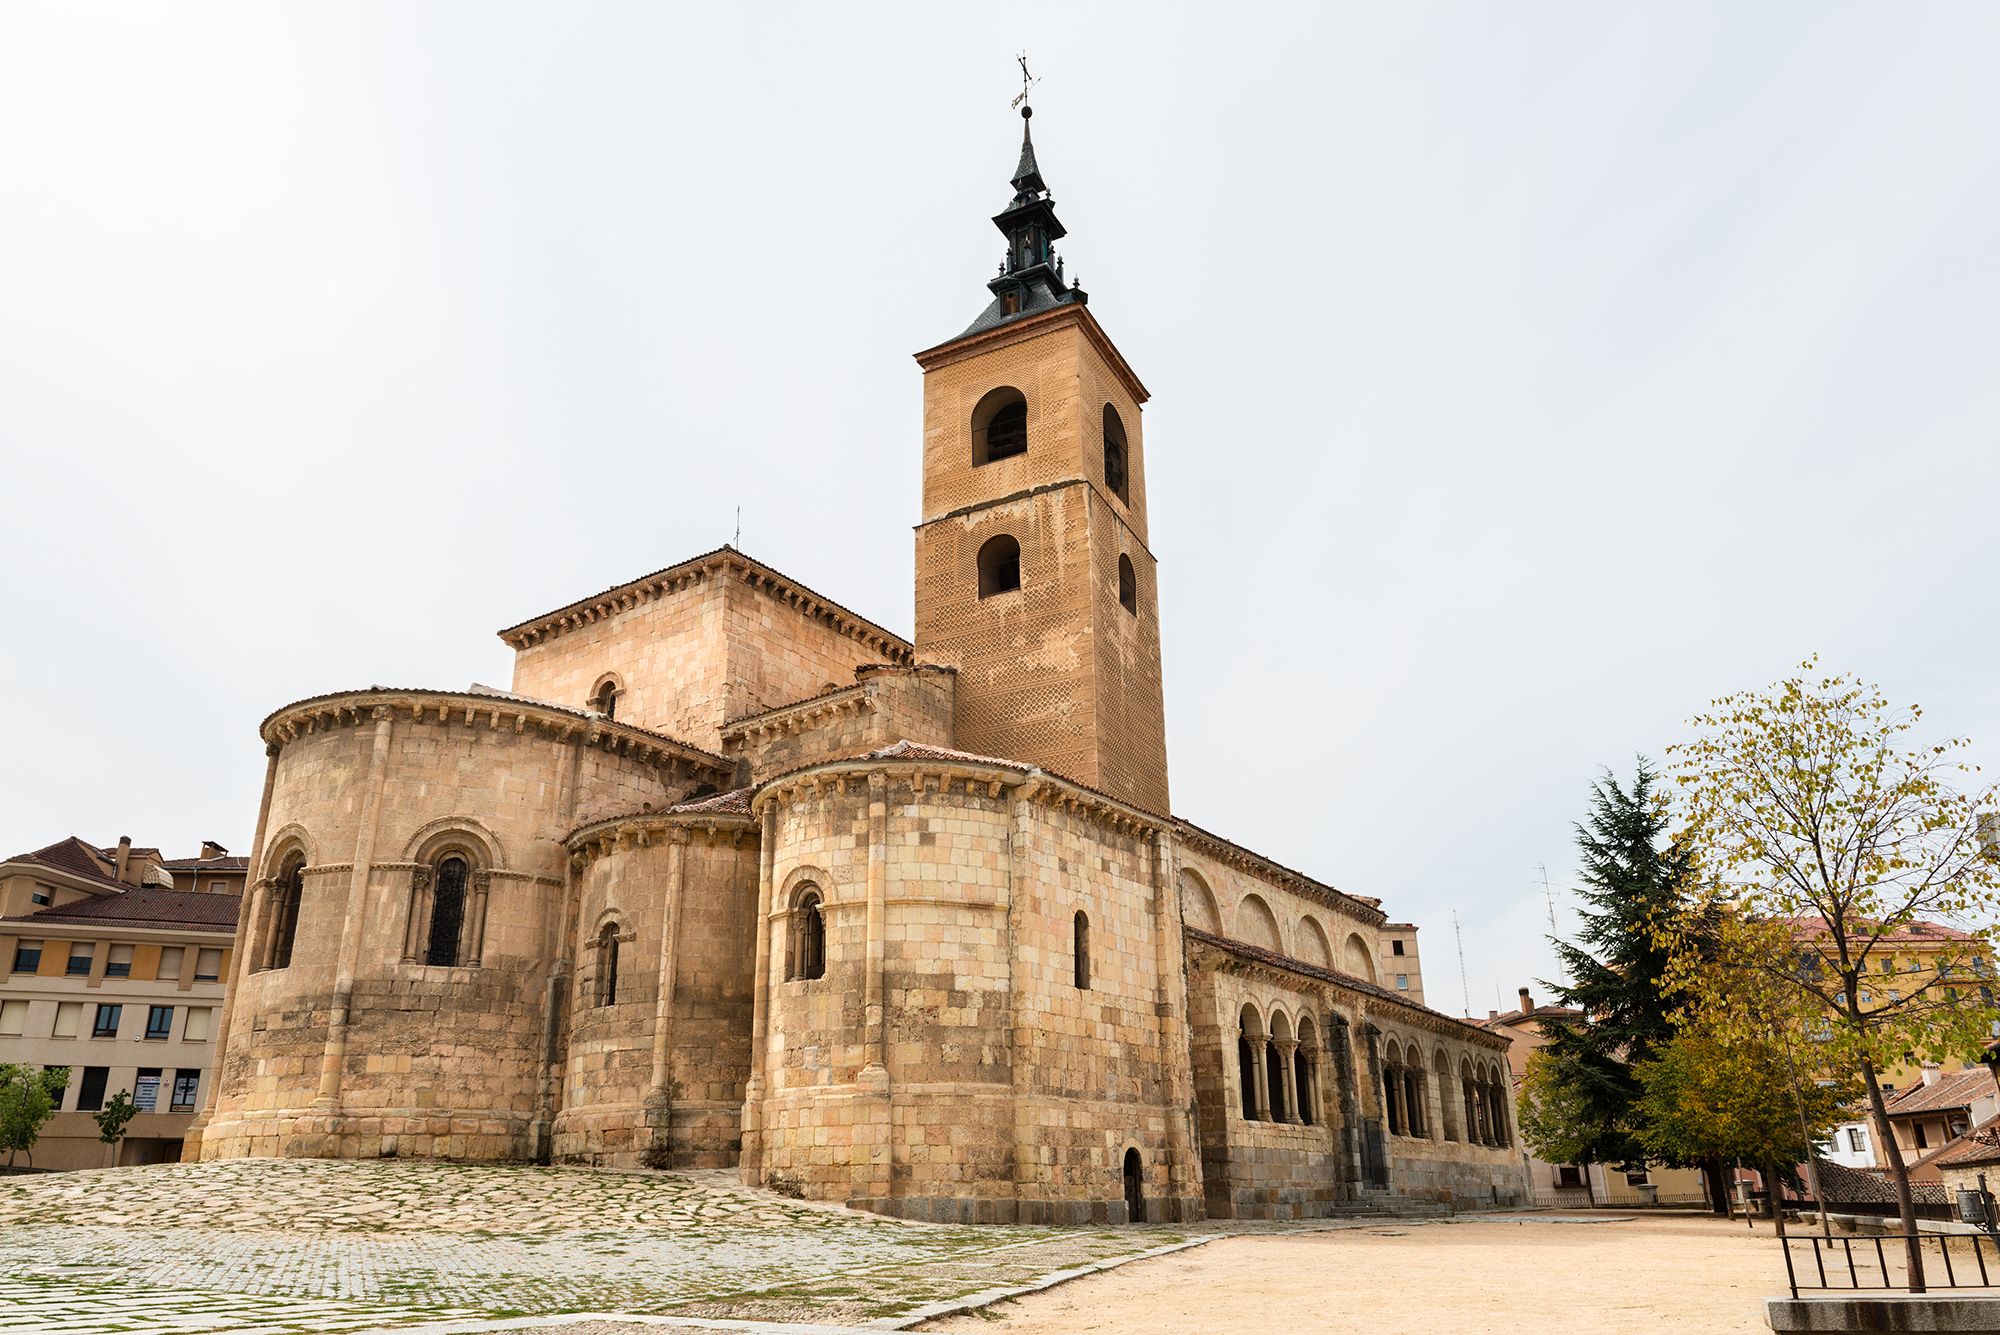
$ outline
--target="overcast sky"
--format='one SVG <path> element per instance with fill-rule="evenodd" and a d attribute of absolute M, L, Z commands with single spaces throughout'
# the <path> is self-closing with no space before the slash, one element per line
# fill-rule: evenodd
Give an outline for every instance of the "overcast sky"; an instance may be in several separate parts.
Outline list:
<path fill-rule="evenodd" d="M 1573 832 L 1596 772 L 1660 753 L 1711 696 L 1772 681 L 1808 653 L 1873 679 L 2000 763 L 2000 619 L 1995 609 L 2000 400 L 2000 5 L 1545 4 L 1253 5 L 8 5 L 0 10 L 0 485 L 6 520 L 0 852 L 124 833 L 185 856 L 205 837 L 248 851 L 263 767 L 256 722 L 287 700 L 372 683 L 460 688 L 510 677 L 495 629 L 728 541 L 741 504 L 744 550 L 906 635 L 919 481 L 920 375 L 909 354 L 953 336 L 983 307 L 1017 143 L 1015 50 L 1031 53 L 1039 156 L 1070 233 L 1062 248 L 1100 320 L 1155 396 L 1145 411 L 1153 546 L 1159 557 L 1174 805 L 1181 814 L 1418 922 L 1432 1004 L 1482 1013 L 1552 967 L 1542 867 L 1568 931 Z"/>

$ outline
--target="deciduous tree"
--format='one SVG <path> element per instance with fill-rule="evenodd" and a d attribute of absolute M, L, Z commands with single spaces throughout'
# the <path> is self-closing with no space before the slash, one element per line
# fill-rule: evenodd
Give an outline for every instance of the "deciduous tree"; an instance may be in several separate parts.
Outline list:
<path fill-rule="evenodd" d="M 53 1115 L 68 1084 L 70 1072 L 68 1067 L 50 1067 L 38 1071 L 25 1064 L 0 1064 L 0 1148 L 7 1150 L 9 1167 L 13 1167 L 17 1153 L 28 1153 L 32 1165 L 32 1150 L 42 1128 Z"/>
<path fill-rule="evenodd" d="M 1937 966 L 1919 975 L 1882 976 L 1881 962 L 1894 959 L 1893 941 L 1919 919 L 1989 920 L 2000 894 L 2000 862 L 1981 850 L 1977 823 L 1994 790 L 1977 782 L 1962 739 L 1918 742 L 1919 708 L 1893 708 L 1879 688 L 1845 675 L 1824 675 L 1812 660 L 1767 691 L 1728 695 L 1691 721 L 1696 735 L 1672 749 L 1672 774 L 1682 788 L 1690 847 L 1699 860 L 1707 911 L 1741 929 L 1730 950 L 1735 968 L 1710 972 L 1705 1010 L 1711 1018 L 1730 1009 L 1730 992 L 1754 973 L 1769 985 L 1781 1008 L 1796 1007 L 1806 1036 L 1820 1047 L 1827 1068 L 1859 1070 L 1878 1127 L 1888 1125 L 1877 1070 L 1911 1059 L 1975 1056 L 1988 1033 L 1993 1012 L 1976 991 L 1973 969 L 1989 955 L 1983 931 L 1937 957 Z M 1907 1168 L 1893 1137 L 1883 1137 L 1907 1243 L 1911 1286 L 1924 1287 Z M 1685 968 L 1677 981 L 1698 987 L 1696 968 Z"/>

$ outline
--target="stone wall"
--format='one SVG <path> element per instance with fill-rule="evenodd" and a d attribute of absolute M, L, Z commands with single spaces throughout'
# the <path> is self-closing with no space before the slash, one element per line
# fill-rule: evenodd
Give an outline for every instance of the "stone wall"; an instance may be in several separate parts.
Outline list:
<path fill-rule="evenodd" d="M 1420 1051 L 1427 1069 L 1441 1059 L 1454 1073 L 1464 1063 L 1490 1074 L 1503 1059 L 1500 1047 L 1474 1027 L 1282 962 L 1195 940 L 1189 952 L 1192 1039 L 1207 1210 L 1215 1218 L 1311 1218 L 1334 1213 L 1343 1202 L 1381 1195 L 1462 1207 L 1525 1204 L 1527 1195 L 1517 1146 L 1472 1143 L 1466 1136 L 1457 1087 L 1443 1090 L 1434 1073 L 1427 1087 L 1422 1135 L 1390 1133 L 1382 1077 L 1389 1057 Z M 1253 1081 L 1245 1087 L 1240 1039 L 1249 1043 Z M 1276 1099 L 1271 1080 L 1274 1048 L 1279 1075 Z M 1299 1055 L 1308 1070 L 1299 1080 Z"/>
<path fill-rule="evenodd" d="M 198 1128 L 200 1158 L 258 1155 L 418 1156 L 475 1159 L 525 1158 L 533 1154 L 555 967 L 566 951 L 565 833 L 604 805 L 666 804 L 698 783 L 718 777 L 717 763 L 638 732 L 516 702 L 443 694 L 366 692 L 302 703 L 267 720 L 266 737 L 278 748 L 244 934 L 243 959 L 228 997 L 216 1100 Z M 457 965 L 429 964 L 419 942 L 431 924 L 423 880 L 449 852 L 471 866 Z M 275 968 L 273 879 L 295 854 L 306 862 L 290 963 Z"/>
<path fill-rule="evenodd" d="M 859 756 L 902 740 L 942 747 L 953 746 L 954 672 L 929 665 L 918 667 L 865 666 L 856 670 L 854 684 L 806 701 L 735 721 L 722 731 L 724 754 L 738 758 L 748 769 L 747 779 L 756 783 L 818 762 Z"/>
<path fill-rule="evenodd" d="M 1194 1171 L 1185 1119 L 1185 1050 L 1158 1015 L 1161 894 L 1140 823 L 1094 818 L 1067 787 L 1034 794 L 1018 775 L 960 765 L 882 764 L 803 774 L 762 796 L 771 846 L 766 976 L 769 1000 L 754 1136 L 746 1142 L 746 1177 L 907 1217 L 976 1221 L 1114 1222 L 1125 1218 L 1121 1172 L 1126 1149 L 1140 1150 L 1148 1200 L 1176 1199 L 1167 1217 L 1185 1217 Z M 827 946 L 824 978 L 786 977 L 794 905 L 811 890 L 822 896 Z M 1089 916 L 1089 987 L 1076 987 L 1075 913 Z M 1181 1175 L 1169 1173 L 1170 1146 L 1182 1145 Z"/>
<path fill-rule="evenodd" d="M 735 1166 L 752 1019 L 751 973 L 757 888 L 757 847 L 750 821 L 668 815 L 616 821 L 579 833 L 577 965 L 571 985 L 562 1109 L 554 1124 L 553 1153 L 558 1160 L 616 1166 Z M 614 961 L 606 938 L 618 943 Z"/>
<path fill-rule="evenodd" d="M 916 644 L 921 659 L 959 668 L 957 743 L 966 750 L 1028 761 L 1160 814 L 1169 809 L 1160 671 L 1155 570 L 1146 542 L 1145 472 L 1140 410 L 1145 395 L 1081 306 L 1061 315 L 955 345 L 952 352 L 926 358 L 923 520 L 916 533 Z M 973 414 L 983 397 L 1002 385 L 1021 391 L 1027 402 L 1027 453 L 973 466 Z M 1003 533 L 1021 545 L 1021 589 L 979 598 L 976 556 L 983 543 Z M 1128 503 L 1106 487 L 1103 471 L 1103 408 L 1111 404 L 1128 436 Z M 1138 616 L 1125 612 L 1117 599 L 1119 554 L 1129 555 L 1137 570 Z"/>
<path fill-rule="evenodd" d="M 546 624 L 532 623 L 502 633 L 517 650 L 511 690 L 517 695 L 585 709 L 607 676 L 618 686 L 617 718 L 719 751 L 725 722 L 823 693 L 851 681 L 856 664 L 902 661 L 909 646 L 812 598 L 771 570 L 736 553 L 724 551 L 607 593 L 601 613 L 594 606 Z"/>

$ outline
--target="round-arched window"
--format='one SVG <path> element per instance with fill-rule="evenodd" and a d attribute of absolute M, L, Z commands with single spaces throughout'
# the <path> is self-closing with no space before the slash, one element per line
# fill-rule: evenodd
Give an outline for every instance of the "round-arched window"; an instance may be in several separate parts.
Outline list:
<path fill-rule="evenodd" d="M 1010 386 L 1003 386 L 990 391 L 976 405 L 972 420 L 972 462 L 975 467 L 1026 453 L 1028 448 L 1027 423 L 1027 402 L 1021 391 Z"/>
<path fill-rule="evenodd" d="M 1126 435 L 1120 416 L 1111 404 L 1105 403 L 1102 416 L 1103 466 L 1106 487 L 1122 501 L 1129 504 L 1129 486 L 1128 447 Z"/>
<path fill-rule="evenodd" d="M 1002 534 L 990 539 L 980 547 L 977 557 L 978 577 L 978 596 L 982 599 L 1002 593 L 1019 590 L 1022 586 L 1020 544 L 1012 535 Z"/>

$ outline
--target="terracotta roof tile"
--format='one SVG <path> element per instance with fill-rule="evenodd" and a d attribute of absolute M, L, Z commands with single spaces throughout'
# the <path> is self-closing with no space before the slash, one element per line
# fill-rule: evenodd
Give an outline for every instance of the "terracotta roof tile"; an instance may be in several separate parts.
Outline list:
<path fill-rule="evenodd" d="M 100 850 L 76 837 L 72 836 L 40 849 L 8 858 L 8 862 L 42 865 L 111 887 L 126 888 L 115 876 L 115 863 Z"/>
<path fill-rule="evenodd" d="M 247 872 L 249 861 L 247 857 L 229 856 L 220 856 L 209 858 L 191 858 L 162 861 L 162 867 L 170 872 L 202 872 L 207 871 L 232 872 Z"/>
<path fill-rule="evenodd" d="M 1983 1066 L 1977 1065 L 1942 1076 L 1933 1084 L 1919 1083 L 1898 1091 L 1884 1102 L 1890 1117 L 1907 1116 L 1969 1106 L 1975 1099 L 2000 1096 L 1993 1072 Z"/>
<path fill-rule="evenodd" d="M 233 933 L 238 917 L 239 899 L 236 895 L 177 891 L 138 886 L 119 893 L 44 908 L 32 913 L 0 919 L 9 923 L 59 924 L 82 923 L 142 927 L 175 927 L 220 933 Z"/>

